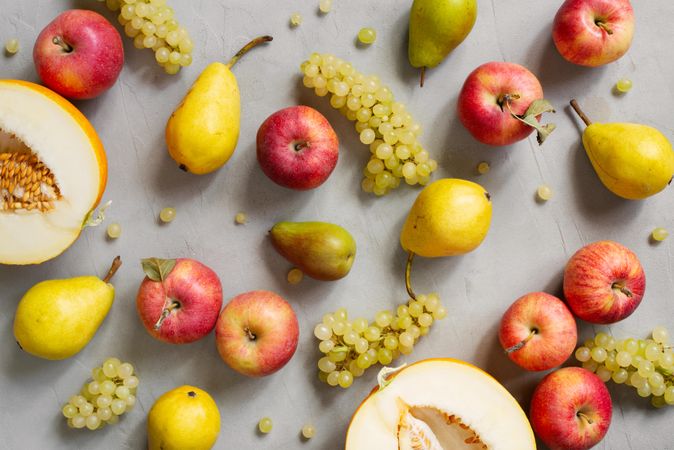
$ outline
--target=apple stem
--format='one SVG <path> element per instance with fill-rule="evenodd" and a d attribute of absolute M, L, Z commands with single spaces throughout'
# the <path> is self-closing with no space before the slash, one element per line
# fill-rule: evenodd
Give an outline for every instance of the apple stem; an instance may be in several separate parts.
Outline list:
<path fill-rule="evenodd" d="M 305 148 L 309 148 L 310 146 L 309 142 L 303 141 L 295 144 L 294 147 L 295 151 L 299 151 L 298 152 Z"/>
<path fill-rule="evenodd" d="M 252 331 L 248 328 L 246 327 L 244 330 L 246 333 L 249 340 L 254 341 L 256 340 L 256 335 L 252 333 Z"/>
<path fill-rule="evenodd" d="M 507 94 L 502 94 L 498 97 L 497 102 L 502 112 L 504 110 L 504 106 L 508 107 L 509 112 L 514 115 L 510 107 L 510 101 L 512 100 L 516 100 L 520 98 L 520 94 L 513 94 L 505 93 Z"/>
<path fill-rule="evenodd" d="M 243 55 L 253 48 L 263 43 L 272 41 L 273 37 L 266 35 L 265 36 L 261 36 L 254 39 L 239 50 L 231 59 L 226 65 L 231 69 Z"/>
<path fill-rule="evenodd" d="M 509 354 L 519 350 L 525 346 L 538 332 L 538 330 L 536 329 L 532 329 L 528 336 L 524 339 L 518 343 L 513 346 L 510 347 L 505 350 L 506 353 Z"/>
<path fill-rule="evenodd" d="M 121 258 L 120 256 L 116 256 L 113 261 L 109 270 L 106 275 L 102 280 L 103 282 L 108 283 L 113 277 L 119 268 L 122 264 Z"/>
<path fill-rule="evenodd" d="M 624 282 L 614 282 L 612 285 L 612 289 L 617 290 L 618 290 L 628 297 L 633 297 L 633 294 L 630 289 L 626 287 Z"/>
<path fill-rule="evenodd" d="M 69 53 L 73 51 L 73 48 L 68 44 L 59 36 L 54 36 L 52 40 L 52 44 L 59 45 L 65 52 Z"/>
<path fill-rule="evenodd" d="M 604 30 L 608 35 L 612 35 L 613 33 L 612 29 L 603 21 L 601 20 L 596 20 L 595 23 L 598 27 Z"/>
<path fill-rule="evenodd" d="M 593 420 L 585 414 L 584 413 L 579 411 L 577 414 L 578 417 L 586 420 L 590 425 L 593 424 Z"/>
<path fill-rule="evenodd" d="M 420 87 L 422 87 L 423 89 L 425 79 L 425 75 L 426 67 L 424 66 L 421 67 L 420 76 Z"/>
<path fill-rule="evenodd" d="M 416 300 L 416 295 L 413 290 L 411 284 L 411 272 L 413 261 L 415 254 L 410 251 L 408 255 L 407 264 L 406 262 L 405 279 L 406 289 L 408 294 L 412 299 Z"/>
<path fill-rule="evenodd" d="M 578 103 L 576 99 L 570 100 L 570 104 L 574 110 L 585 124 L 588 126 L 592 124 L 592 122 L 587 115 L 583 112 Z"/>
<path fill-rule="evenodd" d="M 166 303 L 170 302 L 163 310 L 160 317 L 154 326 L 154 330 L 159 330 L 161 327 L 164 321 L 169 315 L 171 311 L 179 307 L 181 305 L 176 301 L 169 298 Z"/>

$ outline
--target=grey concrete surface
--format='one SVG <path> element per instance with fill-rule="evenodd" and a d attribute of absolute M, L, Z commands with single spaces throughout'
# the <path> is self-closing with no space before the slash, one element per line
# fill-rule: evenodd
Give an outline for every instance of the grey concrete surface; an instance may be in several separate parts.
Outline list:
<path fill-rule="evenodd" d="M 116 241 L 106 240 L 104 227 L 85 230 L 80 239 L 59 258 L 36 267 L 0 267 L 0 449 L 144 449 L 146 414 L 156 397 L 177 385 L 192 384 L 211 392 L 223 415 L 217 449 L 338 449 L 342 444 L 351 413 L 375 383 L 374 369 L 347 391 L 329 388 L 316 380 L 317 345 L 311 330 L 324 313 L 345 305 L 353 316 L 370 317 L 405 300 L 403 277 L 405 256 L 397 241 L 401 225 L 419 190 L 405 186 L 380 200 L 360 192 L 360 174 L 369 155 L 348 122 L 331 109 L 328 103 L 301 86 L 298 66 L 312 51 L 331 52 L 352 62 L 362 72 L 379 75 L 424 127 L 423 142 L 441 165 L 436 177 L 460 177 L 481 182 L 494 196 L 492 231 L 478 251 L 462 257 L 417 261 L 413 276 L 417 291 L 438 291 L 450 312 L 404 361 L 446 356 L 468 360 L 495 375 L 526 408 L 540 374 L 524 373 L 503 355 L 496 336 L 502 312 L 520 295 L 537 289 L 560 294 L 562 267 L 576 249 L 595 240 L 614 239 L 634 249 L 644 265 L 648 285 L 645 300 L 632 317 L 606 328 L 578 322 L 581 340 L 602 329 L 618 337 L 645 336 L 659 323 L 674 330 L 674 239 L 653 246 L 648 233 L 658 225 L 674 230 L 672 188 L 641 203 L 621 200 L 602 187 L 580 145 L 580 123 L 565 105 L 576 96 L 594 120 L 633 121 L 654 125 L 674 139 L 674 61 L 672 56 L 674 3 L 666 0 L 634 1 L 638 25 L 633 45 L 626 57 L 606 67 L 589 69 L 573 66 L 561 58 L 551 42 L 551 21 L 562 0 L 479 1 L 479 16 L 472 34 L 440 67 L 429 71 L 425 88 L 417 88 L 417 73 L 406 61 L 406 39 L 409 1 L 335 0 L 329 15 L 318 15 L 318 1 L 170 0 L 179 21 L 189 29 L 195 41 L 194 64 L 176 76 L 166 76 L 148 51 L 139 51 L 125 38 L 126 64 L 116 86 L 96 100 L 76 103 L 97 128 L 107 150 L 110 176 L 104 199 L 113 201 L 107 220 L 121 222 L 124 234 Z M 198 258 L 220 274 L 226 299 L 248 290 L 269 289 L 284 295 L 297 311 L 302 333 L 297 354 L 281 372 L 264 379 L 247 379 L 222 364 L 211 335 L 197 343 L 178 347 L 154 341 L 141 326 L 135 310 L 135 294 L 143 275 L 138 260 L 149 256 Z M 163 135 L 166 118 L 203 67 L 213 60 L 226 60 L 246 41 L 258 34 L 273 34 L 274 42 L 249 54 L 234 70 L 241 86 L 243 110 L 240 143 L 230 163 L 215 174 L 200 177 L 180 172 L 167 154 Z M 103 273 L 117 253 L 125 262 L 116 278 L 117 296 L 110 314 L 89 346 L 71 359 L 51 363 L 20 352 L 13 340 L 12 325 L 15 308 L 24 291 L 40 280 Z M 530 68 L 541 80 L 547 97 L 557 108 L 557 130 L 541 149 L 532 137 L 509 148 L 489 148 L 474 141 L 459 123 L 455 110 L 458 93 L 465 77 L 479 64 L 492 60 L 517 62 Z M 341 139 L 340 163 L 327 183 L 312 192 L 293 192 L 276 186 L 263 175 L 255 159 L 255 130 L 275 110 L 300 103 L 315 107 L 328 117 Z M 278 220 L 319 220 L 339 223 L 351 231 L 359 246 L 352 273 L 342 281 L 327 283 L 307 279 L 293 287 L 284 280 L 290 265 L 272 250 L 265 232 Z M 59 410 L 80 387 L 93 367 L 111 355 L 133 362 L 141 373 L 137 407 L 115 426 L 96 432 L 68 429 Z M 74 7 L 91 8 L 113 18 L 97 0 L 0 0 L 0 43 L 17 36 L 23 49 L 15 56 L 0 55 L 0 78 L 36 79 L 30 51 L 38 32 L 61 11 Z M 614 402 L 613 424 L 598 449 L 672 449 L 673 409 L 655 410 L 628 387 L 610 386 Z M 377 42 L 367 49 L 355 46 L 355 36 L 363 25 L 377 28 Z M 634 90 L 621 97 L 612 94 L 613 84 L 622 76 L 634 80 Z M 535 202 L 535 189 L 544 182 L 552 187 L 555 197 L 545 205 Z M 264 437 L 256 434 L 256 422 L 265 415 L 274 418 L 274 432 Z M 177 218 L 171 225 L 158 225 L 158 212 L 167 205 L 177 208 Z M 316 437 L 307 443 L 299 438 L 301 426 L 309 421 L 316 425 Z M 491 173 L 477 177 L 474 167 L 482 160 L 491 162 Z M 289 16 L 297 10 L 305 20 L 296 30 L 288 27 Z M 249 215 L 249 223 L 236 227 L 233 218 L 241 210 Z"/>

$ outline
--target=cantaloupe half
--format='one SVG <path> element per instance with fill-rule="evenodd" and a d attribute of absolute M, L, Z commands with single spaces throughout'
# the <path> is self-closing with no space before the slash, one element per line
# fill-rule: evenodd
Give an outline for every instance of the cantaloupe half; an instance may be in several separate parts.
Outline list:
<path fill-rule="evenodd" d="M 527 417 L 517 402 L 501 384 L 479 368 L 461 361 L 450 359 L 429 359 L 407 366 L 389 377 L 385 386 L 376 388 L 360 406 L 352 418 L 346 437 L 346 450 L 524 450 L 536 449 L 535 438 Z"/>
<path fill-rule="evenodd" d="M 14 80 L 0 80 L 0 264 L 20 265 L 41 263 L 59 255 L 77 239 L 88 216 L 101 199 L 107 180 L 107 164 L 104 148 L 93 127 L 80 111 L 65 99 L 47 88 L 29 82 Z"/>

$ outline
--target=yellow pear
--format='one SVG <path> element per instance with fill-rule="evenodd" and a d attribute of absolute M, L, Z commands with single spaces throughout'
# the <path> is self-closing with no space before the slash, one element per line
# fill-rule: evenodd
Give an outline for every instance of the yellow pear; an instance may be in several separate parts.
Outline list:
<path fill-rule="evenodd" d="M 674 175 L 674 151 L 671 144 L 665 136 L 655 128 L 641 124 L 625 123 L 593 123 L 581 110 L 576 100 L 572 100 L 571 105 L 587 126 L 582 137 L 584 148 L 597 174 L 604 185 L 614 194 L 627 199 L 643 199 L 658 193 L 667 187 Z"/>
<path fill-rule="evenodd" d="M 94 276 L 87 276 L 68 279 L 50 280 L 39 283 L 28 290 L 17 306 L 14 323 L 14 333 L 16 341 L 23 350 L 35 356 L 51 360 L 61 360 L 72 356 L 82 350 L 91 340 L 111 308 L 114 298 L 114 288 L 109 282 L 121 264 L 121 260 L 117 256 L 105 278 L 101 279 Z"/>
<path fill-rule="evenodd" d="M 220 414 L 216 403 L 208 393 L 198 388 L 185 385 L 164 393 L 153 405 L 148 415 L 147 428 L 149 450 L 207 450 L 212 448 L 218 437 L 220 430 Z"/>
<path fill-rule="evenodd" d="M 487 235 L 491 223 L 492 207 L 489 193 L 480 185 L 466 180 L 458 179 L 440 179 L 425 187 L 414 203 L 403 227 L 400 239 L 402 247 L 409 253 L 406 275 L 406 283 L 408 292 L 413 299 L 415 296 L 410 286 L 410 274 L 412 262 L 415 255 L 432 258 L 465 254 L 477 248 Z"/>
<path fill-rule="evenodd" d="M 235 150 L 238 140 L 240 128 L 240 94 L 237 80 L 231 69 L 241 56 L 257 45 L 273 40 L 268 36 L 263 36 L 255 39 L 245 46 L 226 64 L 216 62 L 209 65 L 196 80 L 178 107 L 169 118 L 166 128 L 165 135 L 170 156 L 178 163 L 180 168 L 195 174 L 204 174 L 212 172 L 224 165 L 230 158 Z"/>

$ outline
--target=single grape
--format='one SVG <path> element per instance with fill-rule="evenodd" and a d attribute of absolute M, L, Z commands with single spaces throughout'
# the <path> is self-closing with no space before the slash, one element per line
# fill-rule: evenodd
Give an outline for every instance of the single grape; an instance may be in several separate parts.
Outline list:
<path fill-rule="evenodd" d="M 414 337 L 411 333 L 407 332 L 402 332 L 404 333 L 401 333 L 398 339 L 401 347 L 409 347 L 413 346 L 414 342 Z"/>
<path fill-rule="evenodd" d="M 364 336 L 368 341 L 372 342 L 377 341 L 380 337 L 381 330 L 379 328 L 375 326 L 371 326 L 364 332 Z"/>
<path fill-rule="evenodd" d="M 100 420 L 105 421 L 109 420 L 112 416 L 112 410 L 108 407 L 104 407 L 106 408 L 98 408 L 97 413 L 98 416 Z"/>
<path fill-rule="evenodd" d="M 169 223 L 171 222 L 175 219 L 176 215 L 176 211 L 174 208 L 170 207 L 166 207 L 161 210 L 159 215 L 160 219 L 163 223 Z"/>
<path fill-rule="evenodd" d="M 621 368 L 612 373 L 612 379 L 615 383 L 620 384 L 624 383 L 628 380 L 629 375 L 628 371 L 622 368 Z"/>
<path fill-rule="evenodd" d="M 115 394 L 117 398 L 124 400 L 126 400 L 130 394 L 130 390 L 128 387 L 121 385 L 123 386 L 118 386 L 115 391 Z"/>
<path fill-rule="evenodd" d="M 655 369 L 654 364 L 650 361 L 644 359 L 639 363 L 638 368 L 638 372 L 641 377 L 646 378 L 647 378 L 654 373 Z"/>
<path fill-rule="evenodd" d="M 131 376 L 129 377 L 124 379 L 124 380 L 123 384 L 131 389 L 133 389 L 137 387 L 139 383 L 139 380 L 137 376 Z"/>
<path fill-rule="evenodd" d="M 582 363 L 582 367 L 591 372 L 595 372 L 596 371 L 598 367 L 598 363 L 595 361 L 591 359 L 587 361 Z"/>
<path fill-rule="evenodd" d="M 653 340 L 657 343 L 664 344 L 668 344 L 669 340 L 669 333 L 667 329 L 665 327 L 661 326 L 656 326 L 653 330 L 652 334 Z"/>
<path fill-rule="evenodd" d="M 398 340 L 395 336 L 389 335 L 384 339 L 384 347 L 390 350 L 395 350 L 398 346 Z"/>
<path fill-rule="evenodd" d="M 674 405 L 674 385 L 671 385 L 666 388 L 664 395 L 664 398 L 667 404 L 672 405 Z"/>
<path fill-rule="evenodd" d="M 441 305 L 436 308 L 436 309 L 433 313 L 433 319 L 436 320 L 440 320 L 444 319 L 447 315 L 447 311 L 445 307 Z"/>
<path fill-rule="evenodd" d="M 86 425 L 86 418 L 78 414 L 79 415 L 77 415 L 70 419 L 72 424 L 74 428 L 80 429 L 85 427 Z"/>
<path fill-rule="evenodd" d="M 477 166 L 477 171 L 480 175 L 484 175 L 488 173 L 490 170 L 490 166 L 488 162 L 482 161 L 484 162 L 480 162 Z"/>
<path fill-rule="evenodd" d="M 109 395 L 100 395 L 96 400 L 96 406 L 99 408 L 106 408 L 110 406 L 112 402 L 112 397 Z"/>
<path fill-rule="evenodd" d="M 120 237 L 121 235 L 121 225 L 118 223 L 113 223 L 109 224 L 106 231 L 107 235 L 110 239 L 116 239 Z"/>
<path fill-rule="evenodd" d="M 69 403 L 73 405 L 78 408 L 79 408 L 86 404 L 88 402 L 87 401 L 84 397 L 80 395 L 77 395 L 70 398 Z"/>
<path fill-rule="evenodd" d="M 86 426 L 89 430 L 93 430 L 97 429 L 100 425 L 101 421 L 98 415 L 97 414 L 93 414 L 86 418 Z"/>
<path fill-rule="evenodd" d="M 112 401 L 110 408 L 114 415 L 120 415 L 124 413 L 126 409 L 126 401 L 122 399 L 116 399 Z"/>
<path fill-rule="evenodd" d="M 302 24 L 303 19 L 300 13 L 292 13 L 290 17 L 290 24 L 292 27 L 296 27 Z"/>
<path fill-rule="evenodd" d="M 644 355 L 647 360 L 652 361 L 658 361 L 661 353 L 660 346 L 660 345 L 654 342 L 648 343 L 644 351 Z"/>
<path fill-rule="evenodd" d="M 350 371 L 345 370 L 340 372 L 338 378 L 338 382 L 339 386 L 346 389 L 347 388 L 351 386 L 353 382 L 353 376 Z"/>
<path fill-rule="evenodd" d="M 96 395 L 100 393 L 100 385 L 97 381 L 93 381 L 89 383 L 88 382 L 87 389 L 90 394 Z"/>
<path fill-rule="evenodd" d="M 266 434 L 272 431 L 273 425 L 272 419 L 268 417 L 264 417 L 259 421 L 258 426 L 258 428 L 261 433 Z"/>
<path fill-rule="evenodd" d="M 102 395 L 111 395 L 115 392 L 116 386 L 114 382 L 110 380 L 107 380 L 101 383 L 99 388 Z"/>
<path fill-rule="evenodd" d="M 369 343 L 367 339 L 363 338 L 360 338 L 355 342 L 354 347 L 355 349 L 358 354 L 362 354 L 366 352 L 369 348 Z"/>
<path fill-rule="evenodd" d="M 120 378 L 124 379 L 129 377 L 133 374 L 134 370 L 134 368 L 132 364 L 128 363 L 122 363 L 117 369 L 117 374 Z"/>
<path fill-rule="evenodd" d="M 365 128 L 360 134 L 360 141 L 364 144 L 371 144 L 375 139 L 375 133 L 372 129 L 368 128 Z"/>
<path fill-rule="evenodd" d="M 582 346 L 576 350 L 575 355 L 576 359 L 580 362 L 585 362 L 590 360 L 591 358 L 591 353 L 589 348 Z"/>
<path fill-rule="evenodd" d="M 652 231 L 651 236 L 653 240 L 657 242 L 661 242 L 668 238 L 669 233 L 667 229 L 661 227 L 657 227 Z"/>
<path fill-rule="evenodd" d="M 134 406 L 136 402 L 136 397 L 132 394 L 131 394 L 125 399 L 127 407 L 127 411 L 131 410 Z"/>
<path fill-rule="evenodd" d="M 636 355 L 639 349 L 639 345 L 637 340 L 631 338 L 624 341 L 623 348 L 632 355 Z"/>
<path fill-rule="evenodd" d="M 612 371 L 607 368 L 605 367 L 607 366 L 602 365 L 597 368 L 596 373 L 599 378 L 604 382 L 606 382 L 610 380 L 612 376 Z"/>
<path fill-rule="evenodd" d="M 605 361 L 607 357 L 607 352 L 604 348 L 600 347 L 594 347 L 591 351 L 591 356 L 593 360 L 599 363 L 601 363 Z"/>
<path fill-rule="evenodd" d="M 69 403 L 63 407 L 62 412 L 65 418 L 72 418 L 76 416 L 78 412 L 78 408 L 73 405 Z"/>
<path fill-rule="evenodd" d="M 551 199 L 553 194 L 551 188 L 547 185 L 540 185 L 537 190 L 537 194 L 538 198 L 542 201 L 547 201 Z"/>
<path fill-rule="evenodd" d="M 602 332 L 595 334 L 594 341 L 596 346 L 601 347 L 605 347 L 608 342 L 610 338 L 606 333 Z"/>
<path fill-rule="evenodd" d="M 5 50 L 7 54 L 12 55 L 16 54 L 19 50 L 19 43 L 18 39 L 14 38 L 10 38 L 5 44 Z"/>
<path fill-rule="evenodd" d="M 376 314 L 375 318 L 375 322 L 380 328 L 384 328 L 388 326 L 391 322 L 393 318 L 393 314 L 389 311 L 381 311 Z"/>
<path fill-rule="evenodd" d="M 359 338 L 359 333 L 354 332 L 356 331 L 350 330 L 352 331 L 349 331 L 343 335 L 343 341 L 348 345 L 353 345 Z"/>
<path fill-rule="evenodd" d="M 298 284 L 302 281 L 304 273 L 298 268 L 293 268 L 288 272 L 287 276 L 287 280 L 289 284 Z"/>
<path fill-rule="evenodd" d="M 369 45 L 375 42 L 376 38 L 376 32 L 372 27 L 367 27 L 361 29 L 358 34 L 358 40 L 363 44 Z"/>
<path fill-rule="evenodd" d="M 86 417 L 90 416 L 93 412 L 94 411 L 94 407 L 91 403 L 87 402 L 78 408 L 80 416 Z"/>
<path fill-rule="evenodd" d="M 616 89 L 621 93 L 625 93 L 629 92 L 632 88 L 633 84 L 631 80 L 629 79 L 623 78 L 619 80 L 618 80 L 616 84 Z"/>
<path fill-rule="evenodd" d="M 661 367 L 665 369 L 665 370 L 672 371 L 673 368 L 674 370 L 674 354 L 668 351 L 668 352 L 661 353 L 661 354 L 658 361 Z"/>
<path fill-rule="evenodd" d="M 316 431 L 314 426 L 310 424 L 305 424 L 302 428 L 301 432 L 303 437 L 306 439 L 310 439 L 314 437 Z"/>
<path fill-rule="evenodd" d="M 328 373 L 333 372 L 336 368 L 336 364 L 327 357 L 324 357 L 318 360 L 318 368 L 322 371 Z"/>

